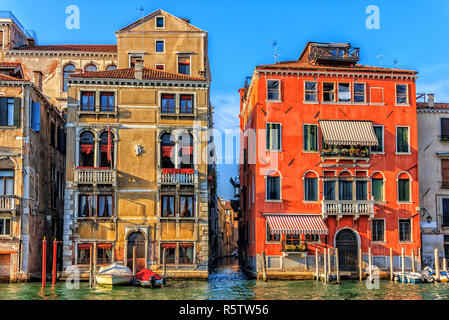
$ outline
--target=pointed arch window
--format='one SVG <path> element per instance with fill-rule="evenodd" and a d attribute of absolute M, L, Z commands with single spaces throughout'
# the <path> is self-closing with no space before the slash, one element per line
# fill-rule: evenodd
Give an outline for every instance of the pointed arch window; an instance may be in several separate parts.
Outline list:
<path fill-rule="evenodd" d="M 63 72 L 63 91 L 66 92 L 67 92 L 67 80 L 70 75 L 71 74 L 75 73 L 76 68 L 75 67 L 73 64 L 68 64 L 64 67 Z"/>

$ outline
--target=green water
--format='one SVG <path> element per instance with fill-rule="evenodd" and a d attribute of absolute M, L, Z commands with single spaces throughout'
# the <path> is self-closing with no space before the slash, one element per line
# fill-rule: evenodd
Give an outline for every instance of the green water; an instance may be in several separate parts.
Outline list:
<path fill-rule="evenodd" d="M 228 266 L 218 268 L 212 272 L 208 281 L 168 281 L 167 286 L 160 289 L 152 289 L 136 287 L 115 287 L 111 289 L 100 287 L 89 289 L 87 282 L 81 282 L 79 290 L 68 290 L 64 282 L 59 282 L 53 290 L 50 285 L 41 292 L 39 283 L 0 284 L 0 300 L 42 299 L 79 300 L 156 300 L 163 299 L 167 300 L 190 299 L 198 300 L 211 299 L 238 300 L 255 299 L 289 299 L 347 299 L 360 300 L 421 299 L 426 300 L 449 299 L 449 283 L 421 284 L 402 284 L 381 280 L 379 289 L 367 289 L 365 282 L 353 281 L 345 281 L 338 285 L 334 284 L 326 284 L 314 281 L 270 281 L 266 282 L 247 279 L 236 265 Z"/>

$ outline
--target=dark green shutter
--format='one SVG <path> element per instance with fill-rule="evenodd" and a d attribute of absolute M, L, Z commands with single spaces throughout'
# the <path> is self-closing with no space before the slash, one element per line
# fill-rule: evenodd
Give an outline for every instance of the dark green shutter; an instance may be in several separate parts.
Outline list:
<path fill-rule="evenodd" d="M 14 126 L 20 127 L 21 109 L 21 98 L 17 97 L 15 98 L 14 99 Z"/>
<path fill-rule="evenodd" d="M 383 201 L 383 179 L 373 179 L 372 182 L 372 195 L 375 201 Z"/>
<path fill-rule="evenodd" d="M 6 126 L 7 124 L 7 98 L 2 97 L 1 99 L 0 97 L 0 126 Z"/>

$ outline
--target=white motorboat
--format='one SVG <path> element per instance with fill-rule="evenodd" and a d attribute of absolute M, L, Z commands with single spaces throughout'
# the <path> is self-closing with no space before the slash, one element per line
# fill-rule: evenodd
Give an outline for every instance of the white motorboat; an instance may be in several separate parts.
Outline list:
<path fill-rule="evenodd" d="M 131 270 L 127 267 L 115 262 L 107 266 L 101 267 L 99 271 L 95 276 L 97 284 L 102 285 L 127 285 L 131 283 L 133 279 L 133 275 Z"/>

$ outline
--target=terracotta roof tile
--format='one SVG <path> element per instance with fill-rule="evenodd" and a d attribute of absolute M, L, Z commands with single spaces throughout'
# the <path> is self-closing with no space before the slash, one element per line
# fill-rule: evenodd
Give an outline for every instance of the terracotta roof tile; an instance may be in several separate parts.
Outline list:
<path fill-rule="evenodd" d="M 31 46 L 26 46 L 16 49 L 19 50 L 44 51 L 68 51 L 91 52 L 98 52 L 117 53 L 117 45 L 33 45 Z"/>
<path fill-rule="evenodd" d="M 266 69 L 299 70 L 315 70 L 338 71 L 353 71 L 372 72 L 399 73 L 416 74 L 416 71 L 401 69 L 384 68 L 378 67 L 361 65 L 357 64 L 353 66 L 340 66 L 318 65 L 314 65 L 306 62 L 292 61 L 287 61 L 274 64 L 262 65 L 257 66 L 256 69 Z"/>
<path fill-rule="evenodd" d="M 449 109 L 449 103 L 434 103 L 434 107 L 429 107 L 427 102 L 417 102 L 417 109 Z"/>
<path fill-rule="evenodd" d="M 2 74 L 0 72 L 0 81 L 28 81 L 25 79 L 21 79 L 13 77 L 8 75 Z"/>
<path fill-rule="evenodd" d="M 20 63 L 16 62 L 0 62 L 0 68 L 14 68 L 21 65 Z"/>
<path fill-rule="evenodd" d="M 70 75 L 70 77 L 84 78 L 100 78 L 123 79 L 135 79 L 134 72 L 134 68 L 123 68 L 125 69 L 120 69 L 105 71 L 86 72 L 82 73 L 74 74 Z M 143 80 L 174 80 L 197 81 L 207 81 L 203 78 L 195 77 L 182 74 L 165 71 L 151 68 L 144 68 L 143 73 Z"/>

